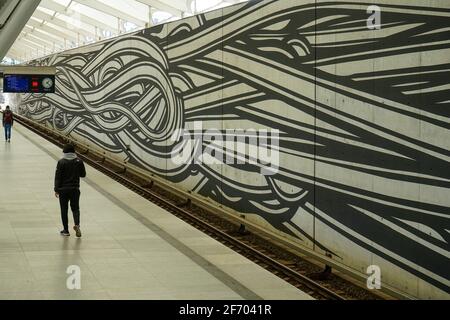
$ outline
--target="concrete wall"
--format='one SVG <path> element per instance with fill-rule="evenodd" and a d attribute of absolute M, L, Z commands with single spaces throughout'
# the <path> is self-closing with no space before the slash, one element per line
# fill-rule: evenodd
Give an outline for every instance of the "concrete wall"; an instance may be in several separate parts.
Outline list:
<path fill-rule="evenodd" d="M 362 1 L 340 2 L 301 0 L 279 0 L 275 1 L 254 1 L 156 27 L 42 59 L 33 64 L 58 65 L 57 93 L 53 95 L 24 95 L 18 109 L 21 114 L 99 147 L 115 157 L 156 173 L 177 184 L 238 212 L 324 255 L 328 255 L 363 275 L 371 264 L 381 267 L 382 284 L 419 298 L 448 298 L 450 273 L 450 210 L 449 129 L 450 87 L 448 81 L 450 73 L 450 3 L 446 1 L 377 1 L 381 11 L 381 29 L 368 29 L 368 4 Z M 170 139 L 176 130 L 182 128 L 194 134 L 196 121 L 201 121 L 204 131 L 215 128 L 222 134 L 228 129 L 279 129 L 279 165 L 273 174 L 261 174 L 264 163 L 175 163 L 174 157 L 179 150 L 192 152 L 194 159 L 207 159 L 210 149 L 223 150 L 221 143 L 205 141 L 201 144 L 180 144 L 181 139 Z M 230 157 L 235 160 L 240 156 L 233 152 Z"/>

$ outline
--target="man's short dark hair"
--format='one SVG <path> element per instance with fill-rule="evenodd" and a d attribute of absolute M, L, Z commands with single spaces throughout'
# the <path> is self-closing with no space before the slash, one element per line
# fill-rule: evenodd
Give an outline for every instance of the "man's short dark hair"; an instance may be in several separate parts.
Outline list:
<path fill-rule="evenodd" d="M 63 147 L 63 153 L 75 153 L 75 149 L 74 145 L 69 143 L 70 144 L 65 144 Z"/>
<path fill-rule="evenodd" d="M 7 104 L 6 109 L 9 109 L 11 107 L 8 105 Z"/>

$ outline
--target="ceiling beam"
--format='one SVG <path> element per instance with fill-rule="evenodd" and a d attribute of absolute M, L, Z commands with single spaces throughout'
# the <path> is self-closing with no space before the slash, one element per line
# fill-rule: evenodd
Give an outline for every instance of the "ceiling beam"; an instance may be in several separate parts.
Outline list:
<path fill-rule="evenodd" d="M 63 39 L 66 39 L 72 41 L 77 42 L 77 37 L 72 34 L 63 32 L 47 24 L 46 21 L 42 22 L 37 21 L 33 19 L 28 20 L 28 25 L 29 25 L 47 32 L 51 34 L 55 35 Z"/>
<path fill-rule="evenodd" d="M 88 36 L 96 38 L 95 37 L 95 33 L 87 30 L 86 29 L 64 20 L 46 13 L 42 11 L 38 10 L 36 10 L 33 15 L 33 17 L 50 22 L 55 25 L 59 27 L 63 28 L 71 32 L 76 34 L 79 33 L 84 36 Z"/>
<path fill-rule="evenodd" d="M 28 44 L 22 42 L 18 42 L 14 44 L 13 48 L 17 49 L 21 51 L 27 52 L 28 54 L 31 53 L 37 53 L 37 49 L 38 50 L 36 47 L 28 45 Z"/>
<path fill-rule="evenodd" d="M 9 51 L 7 52 L 10 53 L 11 53 L 18 56 L 21 55 L 21 52 L 16 49 L 12 47 L 11 47 Z M 9 56 L 9 54 L 6 55 Z"/>
<path fill-rule="evenodd" d="M 222 0 L 222 2 L 223 2 L 231 4 L 236 4 L 240 2 L 239 0 Z"/>
<path fill-rule="evenodd" d="M 38 56 L 44 56 L 48 55 L 52 53 L 52 49 L 51 47 L 47 47 L 44 45 L 28 39 L 20 38 L 22 39 L 18 39 L 19 44 L 22 44 L 27 45 L 30 47 L 34 47 Z"/>
<path fill-rule="evenodd" d="M 37 38 L 46 39 L 47 41 L 57 43 L 64 44 L 64 38 L 62 38 L 42 32 L 38 28 L 29 26 L 27 24 L 24 29 L 27 33 L 32 34 Z"/>
<path fill-rule="evenodd" d="M 144 21 L 137 18 L 127 13 L 95 0 L 73 0 L 76 2 L 89 7 L 96 10 L 117 18 L 134 23 L 138 26 L 143 27 L 146 25 L 147 21 Z"/>
<path fill-rule="evenodd" d="M 19 56 L 23 57 L 25 61 L 26 59 L 32 55 L 34 55 L 36 54 L 36 50 L 35 48 L 31 48 L 25 45 L 21 44 L 15 43 L 12 47 L 11 49 L 17 52 Z"/>
<path fill-rule="evenodd" d="M 53 48 L 53 42 L 50 41 L 46 39 L 43 39 L 30 32 L 26 31 L 23 31 L 23 37 L 27 37 L 26 38 L 35 42 L 38 41 L 41 43 L 42 43 L 48 48 Z"/>
<path fill-rule="evenodd" d="M 40 6 L 43 8 L 57 12 L 57 13 L 65 15 L 69 17 L 76 17 L 80 21 L 84 23 L 100 29 L 109 31 L 113 33 L 117 33 L 116 27 L 113 27 L 98 20 L 85 15 L 77 11 L 73 10 L 51 0 L 42 0 Z"/>
<path fill-rule="evenodd" d="M 71 3 L 78 3 L 103 13 L 117 19 L 131 22 L 140 27 L 147 26 L 149 21 L 144 21 L 128 12 L 125 12 L 100 1 L 94 0 L 72 0 L 65 6 L 53 0 L 41 0 L 40 6 L 35 11 L 33 15 L 34 19 L 30 19 L 11 49 L 16 55 L 23 56 L 20 51 L 29 52 L 33 55 L 37 55 L 37 50 L 54 52 L 55 47 L 69 49 L 74 41 L 78 45 L 85 42 L 87 37 L 99 40 L 103 37 L 102 31 L 108 31 L 115 35 L 119 32 L 117 25 L 112 25 L 114 20 L 106 19 L 104 20 L 92 18 L 84 14 L 81 8 L 70 9 Z M 194 0 L 133 0 L 149 7 L 149 10 L 160 10 L 168 13 L 175 17 L 182 18 L 186 13 L 193 14 L 191 6 Z M 221 4 L 235 4 L 241 2 L 238 0 L 222 0 Z M 39 9 L 44 8 L 54 12 L 56 14 L 51 14 Z M 81 26 L 76 22 L 80 20 Z"/>
<path fill-rule="evenodd" d="M 147 5 L 160 10 L 169 13 L 174 16 L 180 18 L 182 17 L 184 12 L 182 9 L 171 6 L 158 0 L 134 0 Z"/>
<path fill-rule="evenodd" d="M 20 57 L 24 57 L 24 53 L 12 47 L 11 47 L 7 54 L 5 55 L 8 57 L 18 60 L 17 58 Z"/>
<path fill-rule="evenodd" d="M 54 44 L 46 39 L 44 39 L 37 37 L 31 33 L 24 30 L 23 30 L 21 34 L 22 37 L 30 40 L 30 41 L 42 43 L 47 47 L 50 47 Z"/>
<path fill-rule="evenodd" d="M 24 43 L 27 44 L 31 46 L 39 47 L 43 49 L 47 48 L 46 47 L 44 44 L 34 41 L 30 39 L 27 39 L 22 36 L 16 40 L 20 43 Z"/>

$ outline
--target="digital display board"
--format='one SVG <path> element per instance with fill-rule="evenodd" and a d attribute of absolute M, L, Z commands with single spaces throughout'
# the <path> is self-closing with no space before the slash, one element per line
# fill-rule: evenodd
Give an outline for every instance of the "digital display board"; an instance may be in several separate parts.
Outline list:
<path fill-rule="evenodd" d="M 3 92 L 8 93 L 55 93 L 55 75 L 40 75 L 10 74 L 4 74 L 3 79 Z"/>

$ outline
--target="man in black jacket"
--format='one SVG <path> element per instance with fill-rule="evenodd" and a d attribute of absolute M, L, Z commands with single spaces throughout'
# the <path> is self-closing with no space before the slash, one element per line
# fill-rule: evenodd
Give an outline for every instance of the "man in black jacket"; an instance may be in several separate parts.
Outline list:
<path fill-rule="evenodd" d="M 85 177 L 86 175 L 85 167 L 83 161 L 76 156 L 74 146 L 70 144 L 66 144 L 63 148 L 64 157 L 58 161 L 56 170 L 54 187 L 55 195 L 59 199 L 61 211 L 61 216 L 64 229 L 59 233 L 64 236 L 70 236 L 68 228 L 68 207 L 69 201 L 73 215 L 75 227 L 74 228 L 77 237 L 81 237 L 80 222 L 80 211 L 79 207 L 80 191 L 79 189 L 80 185 L 80 177 Z"/>

